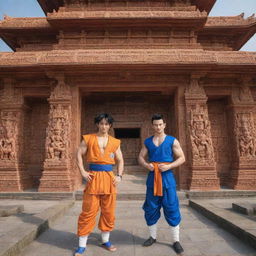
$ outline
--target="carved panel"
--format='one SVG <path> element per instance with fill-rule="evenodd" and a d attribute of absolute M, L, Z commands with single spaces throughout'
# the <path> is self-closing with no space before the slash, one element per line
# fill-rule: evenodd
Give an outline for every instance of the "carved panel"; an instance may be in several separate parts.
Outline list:
<path fill-rule="evenodd" d="M 191 141 L 192 149 L 192 158 L 193 164 L 200 166 L 205 166 L 214 165 L 215 161 L 214 160 L 214 153 L 211 136 L 210 123 L 208 116 L 207 110 L 205 106 L 197 104 L 196 106 L 191 106 L 190 113 L 189 111 L 190 116 L 190 120 L 188 126 Z"/>
<path fill-rule="evenodd" d="M 65 160 L 69 157 L 68 153 L 70 140 L 69 141 L 70 135 L 70 110 L 71 112 L 70 106 L 66 106 L 62 104 L 51 104 L 50 107 L 49 121 L 47 130 L 46 149 L 46 159 L 57 160 Z"/>
<path fill-rule="evenodd" d="M 254 123 L 253 114 L 252 112 L 250 113 L 236 113 L 235 118 L 235 132 L 237 143 L 237 147 L 238 154 L 241 158 L 251 160 L 255 159 L 256 153 L 256 133 Z"/>
<path fill-rule="evenodd" d="M 15 111 L 13 111 L 3 110 L 2 112 L 1 110 L 0 135 L 0 160 L 4 160 L 13 161 L 17 160 L 18 148 L 18 143 L 17 139 L 18 131 L 18 122 L 20 117 L 20 113 Z"/>

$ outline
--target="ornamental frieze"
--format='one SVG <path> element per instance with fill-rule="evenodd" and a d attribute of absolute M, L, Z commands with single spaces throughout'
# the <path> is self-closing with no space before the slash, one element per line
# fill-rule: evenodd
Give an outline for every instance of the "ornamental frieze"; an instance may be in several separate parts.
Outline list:
<path fill-rule="evenodd" d="M 48 17 L 50 22 L 52 19 L 67 18 L 83 19 L 98 18 L 110 19 L 113 18 L 133 18 L 131 19 L 138 18 L 163 18 L 167 19 L 170 18 L 175 19 L 179 18 L 179 19 L 183 18 L 187 19 L 192 18 L 204 18 L 208 17 L 206 12 L 194 11 L 155 11 L 151 10 L 150 12 L 148 11 L 129 11 L 131 10 L 123 11 L 96 11 L 97 10 L 91 11 L 87 10 L 83 11 L 76 11 L 70 10 L 72 11 L 64 12 L 58 12 L 48 13 Z"/>
<path fill-rule="evenodd" d="M 71 64 L 73 63 L 82 65 L 89 64 L 103 63 L 104 64 L 114 63 L 149 64 L 195 64 L 222 64 L 231 65 L 238 64 L 236 65 L 248 64 L 256 66 L 256 55 L 248 52 L 221 52 L 221 53 L 209 51 L 197 50 L 173 50 L 161 49 L 163 50 L 155 49 L 120 49 L 94 50 L 59 50 L 35 52 L 27 52 L 5 53 L 0 53 L 0 67 L 11 66 L 24 66 L 28 64 L 34 64 L 43 65 L 47 64 L 60 65 L 68 63 Z"/>

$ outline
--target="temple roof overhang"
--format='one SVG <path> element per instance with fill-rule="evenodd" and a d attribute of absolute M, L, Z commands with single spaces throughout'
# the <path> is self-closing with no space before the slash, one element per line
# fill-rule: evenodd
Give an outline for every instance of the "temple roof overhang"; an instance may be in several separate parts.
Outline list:
<path fill-rule="evenodd" d="M 199 32 L 199 36 L 214 36 L 218 37 L 229 38 L 235 40 L 233 50 L 239 50 L 256 32 L 256 19 L 253 15 L 245 19 L 243 14 L 237 16 L 223 17 L 208 17 L 208 18 L 203 30 Z"/>
<path fill-rule="evenodd" d="M 41 29 L 39 30 L 46 29 L 51 29 L 51 27 L 46 18 L 45 17 L 31 18 L 14 18 L 7 16 L 5 16 L 3 20 L 0 21 L 0 30 L 8 30 L 29 29 L 36 30 Z"/>
<path fill-rule="evenodd" d="M 185 27 L 198 26 L 202 27 L 205 23 L 207 19 L 207 14 L 196 11 L 192 12 L 172 11 L 157 11 L 145 12 L 141 11 L 131 12 L 127 11 L 119 12 L 104 11 L 92 12 L 77 11 L 75 12 L 65 12 L 49 14 L 49 17 L 35 18 L 14 18 L 5 16 L 4 20 L 0 21 L 0 31 L 15 30 L 22 29 L 27 30 L 31 29 L 34 30 L 47 30 L 54 29 L 56 25 L 60 30 L 69 27 L 75 28 L 74 27 L 79 24 L 83 26 L 98 25 L 104 26 L 108 24 L 112 26 L 120 25 L 125 26 L 132 26 L 141 23 L 142 26 L 148 25 L 148 26 L 156 24 L 162 25 L 162 23 L 187 25 Z"/>
<path fill-rule="evenodd" d="M 15 51 L 19 46 L 18 42 L 21 37 L 26 36 L 51 35 L 55 36 L 59 32 L 54 30 L 48 22 L 45 17 L 39 18 L 13 18 L 6 16 L 5 16 L 4 20 L 0 21 L 0 36 L 6 43 L 11 49 Z"/>
<path fill-rule="evenodd" d="M 37 0 L 41 7 L 45 13 L 45 14 L 55 11 L 53 10 L 57 11 L 59 8 L 60 7 L 64 5 L 64 1 L 62 0 Z M 198 7 L 200 11 L 205 11 L 208 13 L 210 12 L 216 1 L 217 0 L 192 0 L 192 4 L 196 5 Z"/>
<path fill-rule="evenodd" d="M 4 20 L 0 21 L 0 36 L 14 51 L 18 46 L 17 42 L 20 36 L 27 36 L 36 35 L 37 33 L 51 35 L 55 37 L 58 33 L 58 30 L 70 27 L 73 28 L 79 29 L 79 23 L 82 29 L 86 23 L 87 28 L 89 25 L 94 26 L 98 23 L 98 25 L 107 26 L 123 26 L 130 27 L 138 25 L 145 25 L 147 19 L 149 26 L 161 25 L 162 22 L 174 25 L 178 27 L 182 27 L 189 21 L 190 26 L 196 26 L 196 24 L 202 26 L 199 32 L 199 36 L 214 36 L 228 38 L 235 40 L 233 48 L 235 50 L 239 50 L 256 32 L 256 18 L 252 16 L 245 19 L 242 14 L 237 16 L 225 17 L 207 17 L 201 14 L 199 18 L 196 16 L 182 16 L 178 19 L 171 17 L 167 19 L 156 18 L 145 16 L 143 20 L 132 17 L 128 17 L 125 19 L 113 18 L 109 18 L 107 22 L 105 19 L 87 18 L 80 17 L 82 18 L 76 20 L 72 18 L 60 19 L 50 18 L 49 22 L 46 17 L 40 18 L 12 18 L 6 16 Z"/>
<path fill-rule="evenodd" d="M 61 27 L 65 24 L 65 27 L 82 26 L 107 26 L 105 25 L 114 26 L 132 26 L 137 25 L 141 26 L 150 25 L 181 25 L 182 26 L 199 28 L 203 26 L 207 19 L 207 13 L 198 11 L 194 10 L 196 11 L 191 12 L 185 11 L 122 11 L 117 12 L 115 11 L 81 11 L 59 12 L 52 13 L 47 16 L 48 22 L 54 27 Z"/>
<path fill-rule="evenodd" d="M 172 70 L 181 70 L 191 69 L 206 70 L 217 69 L 227 73 L 235 70 L 238 72 L 249 72 L 249 70 L 255 73 L 256 69 L 256 54 L 248 52 L 218 52 L 199 50 L 186 50 L 136 49 L 127 49 L 125 50 L 115 49 L 113 50 L 59 50 L 35 52 L 27 52 L 5 53 L 0 53 L 0 73 L 6 70 L 24 70 L 27 68 L 37 70 L 38 68 L 49 69 L 57 68 L 62 69 L 67 69 L 72 72 L 79 68 L 100 67 L 106 68 L 110 66 L 121 67 L 121 66 L 134 67 L 139 66 L 146 68 L 152 66 L 162 69 L 165 67 Z"/>

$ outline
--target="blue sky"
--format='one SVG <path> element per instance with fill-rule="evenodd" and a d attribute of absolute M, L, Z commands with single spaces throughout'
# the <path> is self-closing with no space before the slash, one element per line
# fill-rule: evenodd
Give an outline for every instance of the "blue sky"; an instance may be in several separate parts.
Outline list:
<path fill-rule="evenodd" d="M 3 15 L 5 14 L 9 16 L 16 17 L 41 17 L 45 16 L 38 3 L 36 0 L 0 0 L 0 19 L 3 19 Z M 246 18 L 256 12 L 256 0 L 217 0 L 215 5 L 210 14 L 210 16 L 232 16 L 242 14 L 240 13 L 244 12 Z M 256 51 L 256 35 L 251 39 L 247 43 L 241 50 L 248 51 Z M 9 47 L 0 39 L 0 51 L 11 51 Z"/>

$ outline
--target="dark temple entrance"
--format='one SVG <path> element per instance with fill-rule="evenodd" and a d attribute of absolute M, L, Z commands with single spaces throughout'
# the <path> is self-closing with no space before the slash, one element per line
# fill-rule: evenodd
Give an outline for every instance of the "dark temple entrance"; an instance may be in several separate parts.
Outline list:
<path fill-rule="evenodd" d="M 138 163 L 137 159 L 140 149 L 141 144 L 140 133 L 140 128 L 114 128 L 115 137 L 121 140 L 121 148 L 123 152 L 125 152 L 124 156 L 124 160 L 126 165 L 137 165 Z"/>

